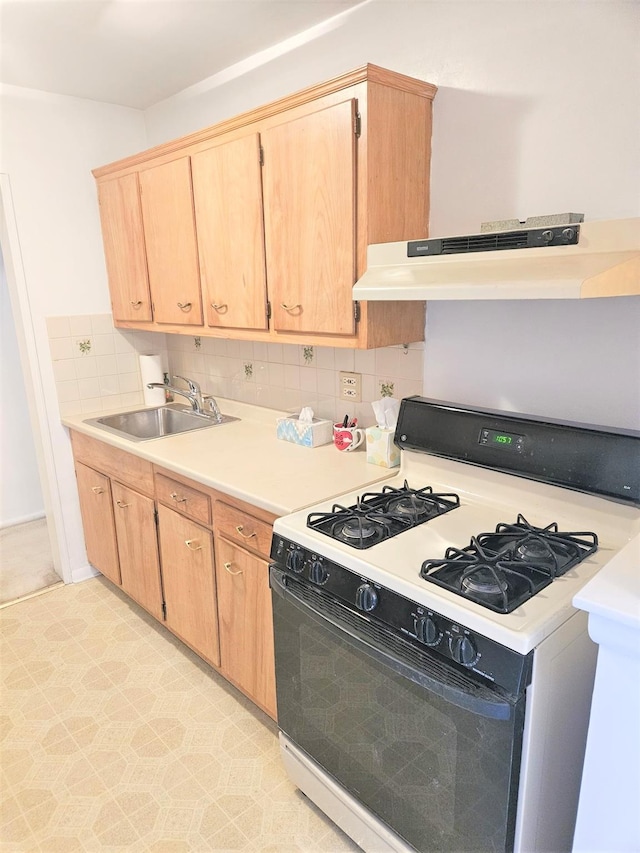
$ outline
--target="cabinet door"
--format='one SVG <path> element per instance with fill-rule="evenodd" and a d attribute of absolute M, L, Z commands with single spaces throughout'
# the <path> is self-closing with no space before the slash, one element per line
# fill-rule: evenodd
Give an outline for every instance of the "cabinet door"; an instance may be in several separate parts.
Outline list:
<path fill-rule="evenodd" d="M 356 269 L 355 240 L 356 139 L 354 131 L 355 101 L 349 100 L 266 130 L 262 135 L 264 154 L 264 218 L 268 283 L 275 331 L 284 331 L 352 335 L 355 329 L 352 295 Z"/>
<path fill-rule="evenodd" d="M 162 597 L 153 499 L 142 495 L 112 480 L 113 510 L 115 522 L 123 590 L 158 619 L 162 620 Z"/>
<path fill-rule="evenodd" d="M 156 322 L 188 325 L 203 325 L 200 291 L 198 257 L 193 208 L 190 164 L 189 157 L 183 157 L 173 161 L 140 171 L 141 197 L 150 285 L 154 308 L 154 318 Z"/>
<path fill-rule="evenodd" d="M 219 667 L 220 662 L 213 548 L 213 538 L 210 531 L 201 527 L 173 510 L 159 506 L 159 535 L 163 585 L 166 610 L 166 624 L 195 650 Z"/>
<path fill-rule="evenodd" d="M 116 584 L 120 585 L 121 578 L 117 547 L 112 501 L 110 478 L 76 461 L 76 474 L 87 555 L 90 564 Z"/>
<path fill-rule="evenodd" d="M 152 318 L 144 234 L 138 178 L 137 174 L 133 173 L 99 183 L 97 187 L 106 264 L 114 319 L 139 322 L 150 322 Z"/>
<path fill-rule="evenodd" d="M 271 595 L 269 587 L 267 562 L 256 557 L 220 538 L 218 542 L 218 565 L 217 580 L 219 612 L 221 669 L 224 673 L 275 719 L 276 713 L 275 676 Z"/>
<path fill-rule="evenodd" d="M 253 134 L 200 152 L 192 157 L 193 188 L 202 288 L 208 325 L 215 327 L 257 329 L 267 329 L 267 308 L 259 135 Z"/>

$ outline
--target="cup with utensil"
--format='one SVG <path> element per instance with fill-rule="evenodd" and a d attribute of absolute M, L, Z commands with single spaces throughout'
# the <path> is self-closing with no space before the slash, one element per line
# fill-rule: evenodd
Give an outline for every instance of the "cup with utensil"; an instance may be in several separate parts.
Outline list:
<path fill-rule="evenodd" d="M 345 419 L 341 422 L 334 424 L 333 433 L 333 441 L 336 448 L 341 451 L 353 451 L 363 443 L 365 435 L 363 430 L 357 428 L 357 419 L 351 420 L 345 415 Z"/>

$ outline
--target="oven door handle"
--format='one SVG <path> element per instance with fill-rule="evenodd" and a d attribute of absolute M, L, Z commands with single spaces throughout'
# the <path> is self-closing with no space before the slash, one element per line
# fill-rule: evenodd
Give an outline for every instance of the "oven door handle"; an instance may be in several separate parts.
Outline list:
<path fill-rule="evenodd" d="M 439 696 L 447 702 L 482 717 L 503 720 L 511 719 L 517 699 L 511 702 L 493 690 L 474 681 L 445 661 L 440 661 L 427 652 L 415 648 L 394 633 L 384 630 L 345 608 L 314 589 L 296 581 L 295 586 L 314 602 L 305 601 L 288 582 L 289 577 L 272 564 L 270 575 L 270 584 L 273 592 L 293 605 L 306 616 L 340 634 L 345 641 L 363 651 L 371 657 L 429 692 Z M 387 643 L 395 649 L 386 648 Z"/>

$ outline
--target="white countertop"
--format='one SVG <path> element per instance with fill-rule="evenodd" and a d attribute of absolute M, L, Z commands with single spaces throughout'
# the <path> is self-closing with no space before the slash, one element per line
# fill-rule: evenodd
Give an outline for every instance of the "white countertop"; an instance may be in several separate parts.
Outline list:
<path fill-rule="evenodd" d="M 214 427 L 147 441 L 131 441 L 86 423 L 85 420 L 132 408 L 62 416 L 62 422 L 65 426 L 94 438 L 280 516 L 393 476 L 398 470 L 367 464 L 364 448 L 351 452 L 340 452 L 331 444 L 315 448 L 302 447 L 276 438 L 276 420 L 288 413 L 228 400 L 218 400 L 222 412 L 241 420 Z"/>
<path fill-rule="evenodd" d="M 606 618 L 625 626 L 640 630 L 640 534 L 634 538 L 617 554 L 609 562 L 592 580 L 588 582 L 574 598 L 574 606 L 595 615 Z"/>

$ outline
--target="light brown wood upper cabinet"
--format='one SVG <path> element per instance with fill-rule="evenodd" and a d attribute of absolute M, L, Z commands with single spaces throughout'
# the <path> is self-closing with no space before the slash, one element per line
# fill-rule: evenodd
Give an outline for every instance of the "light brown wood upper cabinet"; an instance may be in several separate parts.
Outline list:
<path fill-rule="evenodd" d="M 268 277 L 275 331 L 354 335 L 355 329 L 352 290 L 356 274 L 356 231 L 355 208 L 356 171 L 355 99 L 351 99 L 268 129 L 262 134 L 264 154 L 264 214 Z"/>
<path fill-rule="evenodd" d="M 105 258 L 108 275 L 114 321 L 152 322 L 152 314 L 138 177 L 137 173 L 130 173 L 98 184 L 98 194 Z"/>
<path fill-rule="evenodd" d="M 264 330 L 268 329 L 260 152 L 260 139 L 256 133 L 217 145 L 192 156 L 192 178 L 203 298 L 208 325 L 213 327 Z"/>
<path fill-rule="evenodd" d="M 352 302 L 352 285 L 365 270 L 368 244 L 428 237 L 432 99 L 436 91 L 434 85 L 371 65 L 366 66 L 195 133 L 93 171 L 99 185 L 118 176 L 139 174 L 154 325 L 163 331 L 185 334 L 200 325 L 198 334 L 258 341 L 329 346 L 371 348 L 424 340 L 424 302 Z M 142 323 L 128 318 L 115 318 L 118 326 L 144 329 Z M 206 324 L 199 312 L 199 287 L 204 301 Z"/>
<path fill-rule="evenodd" d="M 140 171 L 141 199 L 150 287 L 153 301 L 153 315 L 156 323 L 201 326 L 203 322 L 200 288 L 198 254 L 193 208 L 190 157 L 182 157 Z"/>

